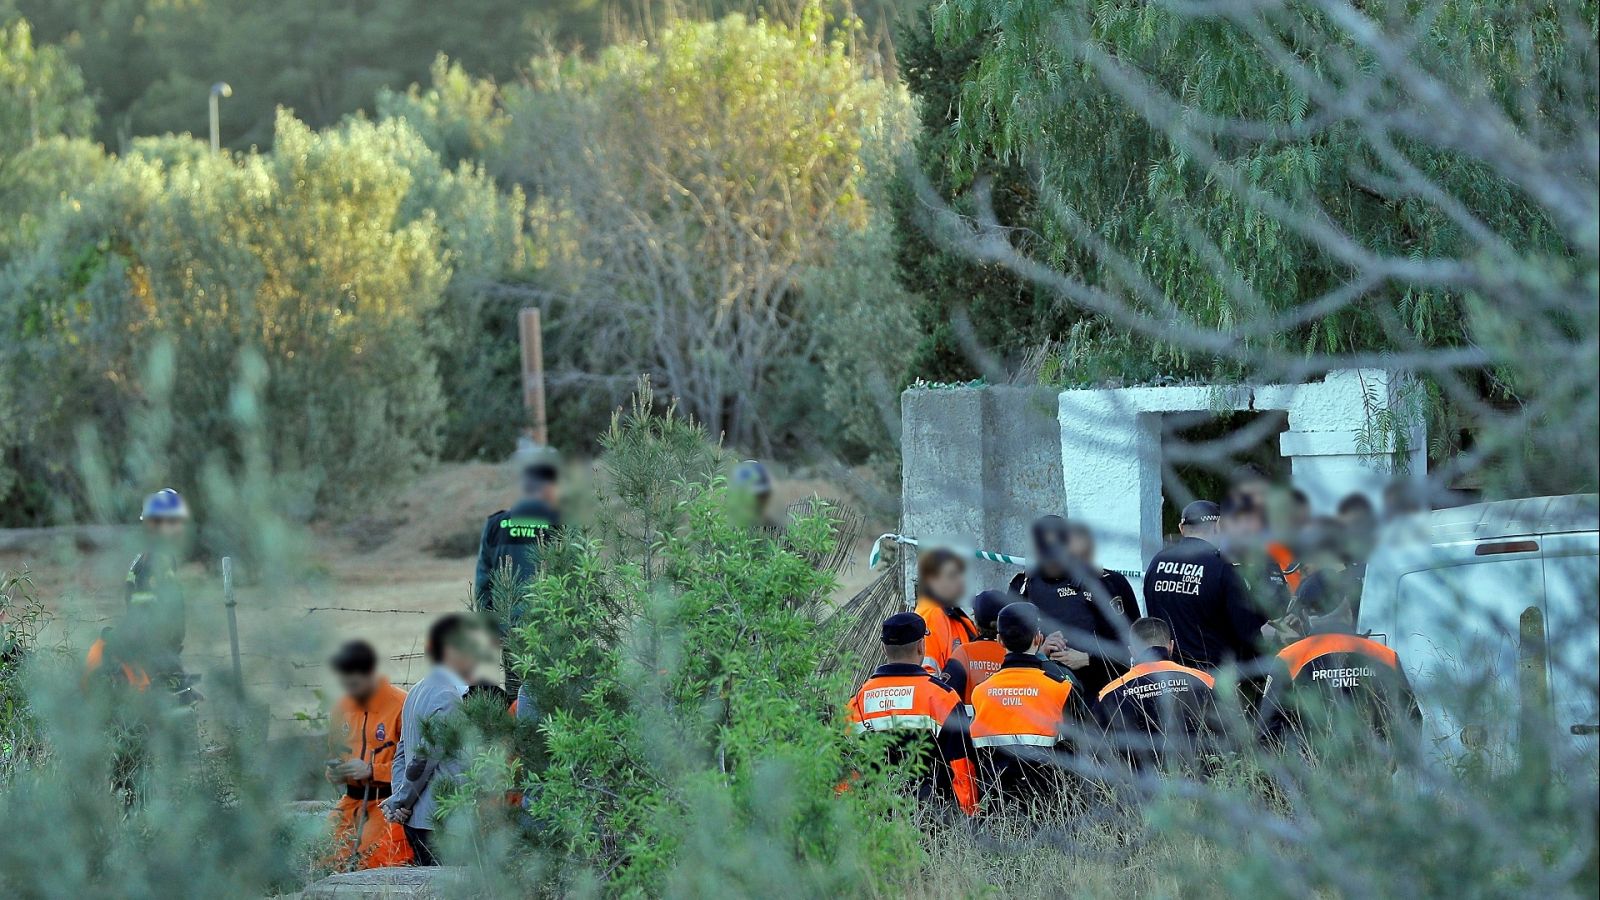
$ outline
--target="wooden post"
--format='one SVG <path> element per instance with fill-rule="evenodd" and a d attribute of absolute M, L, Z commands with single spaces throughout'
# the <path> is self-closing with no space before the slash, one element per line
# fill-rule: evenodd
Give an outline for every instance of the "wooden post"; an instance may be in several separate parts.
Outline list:
<path fill-rule="evenodd" d="M 223 583 L 224 602 L 227 613 L 235 690 L 242 694 L 244 687 L 236 612 L 236 599 L 233 572 L 232 557 L 223 557 L 221 562 Z"/>
<path fill-rule="evenodd" d="M 1538 607 L 1529 606 L 1520 615 L 1518 652 L 1519 736 L 1521 763 L 1525 772 L 1541 782 L 1548 777 L 1550 769 L 1549 748 L 1553 733 L 1549 682 L 1547 637 L 1543 613 Z"/>
<path fill-rule="evenodd" d="M 523 389 L 523 401 L 529 424 L 527 435 L 538 446 L 548 446 L 548 441 L 542 349 L 542 332 L 539 308 L 522 308 L 518 320 L 521 349 Z"/>

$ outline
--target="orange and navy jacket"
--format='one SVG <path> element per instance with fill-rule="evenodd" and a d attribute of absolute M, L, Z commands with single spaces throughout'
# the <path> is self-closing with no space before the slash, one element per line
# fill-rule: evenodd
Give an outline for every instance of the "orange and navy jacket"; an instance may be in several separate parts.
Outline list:
<path fill-rule="evenodd" d="M 1325 710 L 1341 705 L 1353 705 L 1365 712 L 1379 732 L 1386 732 L 1397 711 L 1419 721 L 1421 713 L 1396 652 L 1382 644 L 1347 632 L 1312 634 L 1283 648 L 1276 656 L 1279 666 L 1270 683 L 1264 703 L 1266 724 L 1270 732 L 1279 733 L 1285 728 L 1303 724 L 1308 701 L 1322 704 Z"/>
<path fill-rule="evenodd" d="M 1282 573 L 1290 593 L 1294 594 L 1298 592 L 1303 574 L 1298 560 L 1293 550 L 1285 543 L 1278 541 L 1269 541 L 1265 547 L 1268 554 L 1278 566 Z"/>
<path fill-rule="evenodd" d="M 957 692 L 917 664 L 891 663 L 880 666 L 850 701 L 847 715 L 855 734 L 890 732 L 900 738 L 891 747 L 891 760 L 896 763 L 920 754 L 937 753 L 937 764 L 926 767 L 931 775 L 919 788 L 919 794 L 938 793 L 953 797 L 966 814 L 976 810 L 977 795 L 968 736 L 969 720 Z"/>
<path fill-rule="evenodd" d="M 1042 660 L 1033 654 L 1007 653 L 1000 668 L 973 691 L 972 744 L 978 751 L 991 750 L 1017 751 L 1025 748 L 1052 751 L 1065 741 L 1069 742 L 1073 729 L 1093 720 L 1087 704 L 1071 680 L 1056 680 L 1047 673 Z"/>
<path fill-rule="evenodd" d="M 392 784 L 391 770 L 396 746 L 400 738 L 401 712 L 408 693 L 385 679 L 380 679 L 380 683 L 372 696 L 363 704 L 348 696 L 341 697 L 335 705 L 330 724 L 330 739 L 336 752 L 346 759 L 361 759 L 370 763 L 373 771 L 370 780 L 348 783 L 345 788 L 348 796 L 358 799 L 380 800 L 390 796 Z"/>
<path fill-rule="evenodd" d="M 1153 648 L 1146 652 L 1145 658 L 1103 689 L 1097 698 L 1096 711 L 1113 749 L 1137 767 L 1154 763 L 1165 750 L 1178 741 L 1190 745 L 1204 734 L 1214 712 L 1214 677 L 1206 672 L 1170 661 L 1163 649 Z"/>
<path fill-rule="evenodd" d="M 87 652 L 82 687 L 87 689 L 93 679 L 105 665 L 106 647 L 106 637 L 102 636 L 93 643 Z M 128 685 L 140 692 L 147 691 L 152 681 L 144 669 L 126 661 L 120 661 L 120 678 Z"/>
<path fill-rule="evenodd" d="M 1004 648 L 997 639 L 990 637 L 981 637 L 976 640 L 964 643 L 953 651 L 952 660 L 960 664 L 965 673 L 965 685 L 962 698 L 971 714 L 972 691 L 1001 668 L 1006 652 Z"/>
<path fill-rule="evenodd" d="M 915 612 L 924 619 L 929 633 L 926 639 L 923 667 L 932 675 L 944 678 L 960 695 L 965 693 L 966 674 L 959 664 L 951 665 L 955 650 L 964 644 L 979 639 L 979 629 L 969 616 L 959 607 L 947 607 L 928 597 L 919 597 Z"/>

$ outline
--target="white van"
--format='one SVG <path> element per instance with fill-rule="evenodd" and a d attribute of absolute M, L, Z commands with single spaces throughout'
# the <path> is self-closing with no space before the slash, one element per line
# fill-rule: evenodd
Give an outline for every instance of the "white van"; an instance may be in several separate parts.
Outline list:
<path fill-rule="evenodd" d="M 1366 569 L 1357 627 L 1397 651 L 1423 705 L 1430 734 L 1451 747 L 1462 737 L 1459 721 L 1466 703 L 1486 714 L 1478 720 L 1505 723 L 1501 738 L 1512 734 L 1517 721 L 1519 623 L 1526 609 L 1538 609 L 1543 615 L 1556 728 L 1586 754 L 1600 741 L 1600 673 L 1600 502 L 1594 493 L 1491 502 L 1413 515 L 1388 526 Z"/>

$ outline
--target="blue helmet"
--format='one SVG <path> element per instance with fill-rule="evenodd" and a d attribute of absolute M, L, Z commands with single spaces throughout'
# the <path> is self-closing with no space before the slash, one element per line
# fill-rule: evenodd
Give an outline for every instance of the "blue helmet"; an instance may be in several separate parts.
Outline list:
<path fill-rule="evenodd" d="M 148 496 L 143 504 L 140 520 L 189 519 L 189 511 L 186 503 L 178 492 L 170 488 L 164 488 Z"/>
<path fill-rule="evenodd" d="M 770 474 L 762 463 L 752 458 L 741 462 L 734 469 L 730 480 L 731 486 L 748 491 L 754 495 L 763 497 L 772 494 L 772 484 Z"/>

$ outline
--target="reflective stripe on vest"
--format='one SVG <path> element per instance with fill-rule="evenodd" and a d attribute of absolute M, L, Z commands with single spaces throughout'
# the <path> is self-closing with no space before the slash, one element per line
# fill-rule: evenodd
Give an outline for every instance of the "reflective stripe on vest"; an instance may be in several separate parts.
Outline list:
<path fill-rule="evenodd" d="M 903 714 L 892 714 L 871 717 L 855 724 L 856 734 L 900 730 L 911 730 L 937 732 L 941 726 L 939 722 L 929 715 Z"/>
<path fill-rule="evenodd" d="M 996 747 L 1019 746 L 1052 747 L 1056 745 L 1058 739 L 1054 736 L 1031 734 L 999 734 L 972 738 L 972 745 L 977 748 L 989 748 Z"/>

